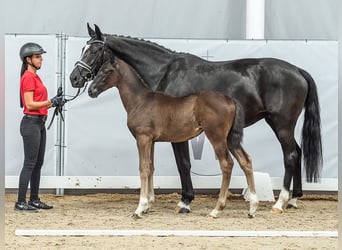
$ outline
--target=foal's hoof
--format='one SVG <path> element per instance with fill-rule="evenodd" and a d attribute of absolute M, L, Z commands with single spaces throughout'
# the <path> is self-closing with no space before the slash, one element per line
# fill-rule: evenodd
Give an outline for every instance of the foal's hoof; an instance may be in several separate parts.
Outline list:
<path fill-rule="evenodd" d="M 255 218 L 255 214 L 252 214 L 248 213 L 248 218 L 252 218 L 250 219 Z"/>
<path fill-rule="evenodd" d="M 271 211 L 272 213 L 277 214 L 282 214 L 283 212 L 283 210 L 276 208 L 272 208 Z"/>
<path fill-rule="evenodd" d="M 219 212 L 215 209 L 214 210 L 210 212 L 210 213 L 207 217 L 210 219 L 216 219 L 218 216 Z"/>
<path fill-rule="evenodd" d="M 138 215 L 139 214 L 134 213 L 131 217 L 136 220 L 139 219 L 141 219 L 143 217 Z"/>
<path fill-rule="evenodd" d="M 177 206 L 175 209 L 175 212 L 178 213 L 184 214 L 189 213 L 190 213 L 190 210 L 188 208 L 182 207 Z"/>

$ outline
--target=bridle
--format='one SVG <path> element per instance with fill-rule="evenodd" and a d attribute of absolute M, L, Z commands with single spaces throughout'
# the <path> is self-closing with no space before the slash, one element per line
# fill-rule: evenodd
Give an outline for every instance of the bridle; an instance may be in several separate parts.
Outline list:
<path fill-rule="evenodd" d="M 102 65 L 104 59 L 105 45 L 105 39 L 104 41 L 100 40 L 92 40 L 94 41 L 89 41 L 88 40 L 87 45 L 95 44 L 98 43 L 103 45 L 101 51 L 101 53 L 95 58 L 94 63 L 92 66 L 88 64 L 81 59 L 76 62 L 75 67 L 79 67 L 85 69 L 86 73 L 84 76 L 84 74 L 80 74 L 83 79 L 87 82 L 93 80 L 96 74 L 95 72 L 96 72 L 97 65 Z M 100 62 L 102 63 L 98 64 L 98 62 L 99 58 L 101 60 Z"/>
<path fill-rule="evenodd" d="M 92 66 L 82 60 L 83 53 L 80 57 L 82 58 L 75 63 L 75 67 L 79 70 L 80 74 L 80 76 L 84 79 L 86 83 L 85 83 L 84 87 L 78 88 L 76 95 L 69 99 L 66 99 L 66 101 L 70 101 L 73 100 L 85 92 L 88 82 L 94 79 L 97 69 L 97 65 L 102 65 L 104 60 L 105 44 L 106 37 L 104 40 L 97 40 L 89 41 L 88 40 L 87 45 L 98 44 L 102 44 L 101 53 L 97 55 Z M 83 75 L 79 68 L 83 69 L 87 72 Z M 81 90 L 83 88 L 82 92 Z M 98 60 L 100 59 L 101 61 Z"/>

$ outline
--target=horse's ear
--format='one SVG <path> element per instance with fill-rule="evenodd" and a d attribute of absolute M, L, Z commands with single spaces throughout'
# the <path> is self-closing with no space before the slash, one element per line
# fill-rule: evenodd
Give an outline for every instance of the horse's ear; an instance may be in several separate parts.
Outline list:
<path fill-rule="evenodd" d="M 87 27 L 89 36 L 93 38 L 96 37 L 95 31 L 90 27 L 89 23 L 87 23 Z"/>
<path fill-rule="evenodd" d="M 99 27 L 95 24 L 94 23 L 95 29 L 95 31 L 97 39 L 102 41 L 103 39 L 103 35 Z"/>

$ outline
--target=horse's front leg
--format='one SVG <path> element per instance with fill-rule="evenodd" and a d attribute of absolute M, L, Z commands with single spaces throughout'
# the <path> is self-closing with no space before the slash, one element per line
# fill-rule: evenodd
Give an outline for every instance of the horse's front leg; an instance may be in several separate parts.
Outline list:
<path fill-rule="evenodd" d="M 149 201 L 149 194 L 150 186 L 149 181 L 151 177 L 152 167 L 151 157 L 152 143 L 152 139 L 146 136 L 138 136 L 136 137 L 139 156 L 139 168 L 141 185 L 139 203 L 137 208 L 133 215 L 133 217 L 137 218 L 141 218 L 143 213 L 147 212 L 150 206 Z"/>
<path fill-rule="evenodd" d="M 190 206 L 191 201 L 194 199 L 194 194 L 192 182 L 190 172 L 191 167 L 188 142 L 187 140 L 186 142 L 174 143 L 172 145 L 177 166 L 180 177 L 182 189 L 182 194 L 181 201 L 177 205 L 176 212 L 181 213 L 188 213 L 191 211 Z"/>

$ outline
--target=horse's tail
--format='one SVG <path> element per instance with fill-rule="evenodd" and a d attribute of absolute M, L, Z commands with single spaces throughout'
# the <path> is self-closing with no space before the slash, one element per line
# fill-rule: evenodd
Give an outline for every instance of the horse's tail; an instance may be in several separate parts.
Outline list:
<path fill-rule="evenodd" d="M 299 69 L 300 72 L 307 82 L 308 84 L 308 93 L 305 102 L 305 106 L 304 121 L 302 131 L 301 145 L 303 154 L 303 158 L 307 182 L 313 182 L 311 181 L 317 182 L 320 177 L 323 161 L 322 154 L 321 131 L 320 107 L 317 93 L 317 89 L 314 81 L 310 74 L 303 70 Z"/>
<path fill-rule="evenodd" d="M 235 100 L 234 99 L 236 109 L 235 113 L 235 117 L 234 121 L 233 126 L 228 135 L 227 141 L 230 149 L 238 148 L 241 145 L 243 137 L 244 119 L 244 111 L 239 102 Z"/>

